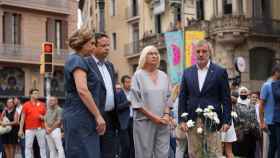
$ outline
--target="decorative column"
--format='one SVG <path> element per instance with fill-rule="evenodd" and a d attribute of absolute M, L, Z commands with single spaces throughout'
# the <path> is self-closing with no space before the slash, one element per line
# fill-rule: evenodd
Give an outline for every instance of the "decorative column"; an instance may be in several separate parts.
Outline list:
<path fill-rule="evenodd" d="M 224 4 L 223 0 L 218 0 L 218 17 L 219 17 L 223 16 L 224 12 Z"/>
<path fill-rule="evenodd" d="M 240 7 L 239 0 L 232 0 L 232 11 L 233 15 L 240 15 Z"/>

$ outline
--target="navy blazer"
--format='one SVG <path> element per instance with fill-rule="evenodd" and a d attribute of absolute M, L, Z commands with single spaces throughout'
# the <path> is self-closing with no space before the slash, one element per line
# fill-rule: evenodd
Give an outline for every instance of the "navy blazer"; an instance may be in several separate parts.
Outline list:
<path fill-rule="evenodd" d="M 208 70 L 204 84 L 201 91 L 199 89 L 198 74 L 197 67 L 198 66 L 194 65 L 184 70 L 180 91 L 179 98 L 179 107 L 178 111 L 179 121 L 180 122 L 184 120 L 180 117 L 182 113 L 187 112 L 188 114 L 188 120 L 190 119 L 195 120 L 197 116 L 195 110 L 199 107 L 203 109 L 210 105 L 214 106 L 215 110 L 214 110 L 218 115 L 222 125 L 224 123 L 231 124 L 231 110 L 232 106 L 231 105 L 230 90 L 228 80 L 228 75 L 225 69 L 211 62 Z"/>
<path fill-rule="evenodd" d="M 122 90 L 121 90 L 118 92 L 117 90 L 116 95 L 116 100 L 118 119 L 120 123 L 120 128 L 123 130 L 127 129 L 128 127 L 130 116 L 130 108 L 129 108 L 131 104 L 127 99 L 127 98 L 124 91 Z"/>

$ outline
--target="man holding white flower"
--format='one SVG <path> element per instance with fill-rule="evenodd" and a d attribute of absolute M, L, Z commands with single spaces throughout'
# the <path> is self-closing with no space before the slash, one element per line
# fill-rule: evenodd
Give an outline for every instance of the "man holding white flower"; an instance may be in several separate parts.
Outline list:
<path fill-rule="evenodd" d="M 183 131 L 188 132 L 189 158 L 203 158 L 207 157 L 216 158 L 222 157 L 222 149 L 220 135 L 220 130 L 225 132 L 229 129 L 231 122 L 231 105 L 230 90 L 228 82 L 228 75 L 226 69 L 220 67 L 210 61 L 210 57 L 212 49 L 210 43 L 205 40 L 199 40 L 195 46 L 197 64 L 186 69 L 183 74 L 179 98 L 179 117 L 184 113 L 187 113 L 187 119 L 179 118 L 180 126 Z"/>

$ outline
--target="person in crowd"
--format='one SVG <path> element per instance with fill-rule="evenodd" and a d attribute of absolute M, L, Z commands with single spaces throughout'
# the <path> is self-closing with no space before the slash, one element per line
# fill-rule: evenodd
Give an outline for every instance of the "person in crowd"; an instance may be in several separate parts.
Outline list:
<path fill-rule="evenodd" d="M 259 124 L 260 119 L 259 121 L 259 97 L 260 93 L 258 92 L 251 92 L 250 97 L 250 105 L 253 107 L 255 107 L 256 117 Z M 260 129 L 258 125 L 258 134 L 260 134 L 256 136 L 258 136 L 256 141 L 256 145 L 255 158 L 262 158 L 262 152 L 263 154 L 262 149 L 262 139 L 263 139 L 261 130 Z"/>
<path fill-rule="evenodd" d="M 14 158 L 15 156 L 15 151 L 18 138 L 17 136 L 18 130 L 18 114 L 16 113 L 16 109 L 15 105 L 13 101 L 13 98 L 8 98 L 10 99 L 7 99 L 5 110 L 3 112 L 1 116 L 1 121 L 5 117 L 10 121 L 6 123 L 2 122 L 1 123 L 2 126 L 12 126 L 12 130 L 10 132 L 3 135 L 2 136 L 2 142 L 4 146 L 4 149 L 6 158 Z"/>
<path fill-rule="evenodd" d="M 173 102 L 172 111 L 173 117 L 172 115 L 173 119 L 172 123 L 173 123 L 171 127 L 175 127 L 176 128 L 172 131 L 175 132 L 176 144 L 175 154 L 175 158 L 184 158 L 187 153 L 187 136 L 185 132 L 181 131 L 181 130 L 178 125 L 178 98 L 180 89 L 180 85 L 179 84 L 175 84 L 173 88 L 171 94 L 171 98 Z"/>
<path fill-rule="evenodd" d="M 70 37 L 69 41 L 69 45 L 75 52 L 69 56 L 65 64 L 64 70 L 65 82 L 66 98 L 63 111 L 63 123 L 65 143 L 65 148 L 66 158 L 100 158 L 100 138 L 99 136 L 104 134 L 106 129 L 106 124 L 101 112 L 100 102 L 99 98 L 96 98 L 96 94 L 92 94 L 91 91 L 95 90 L 98 94 L 103 84 L 101 80 L 93 80 L 89 74 L 90 70 L 90 67 L 87 63 L 84 57 L 90 55 L 95 47 L 94 35 L 92 31 L 83 27 L 78 30 Z M 89 85 L 96 85 L 100 88 L 92 89 Z"/>
<path fill-rule="evenodd" d="M 99 100 L 97 105 L 102 109 L 102 116 L 104 117 L 106 124 L 106 130 L 104 134 L 100 137 L 101 149 L 101 158 L 115 158 L 117 152 L 117 148 L 112 148 L 112 146 L 116 146 L 117 142 L 116 131 L 120 128 L 121 122 L 119 122 L 118 109 L 115 96 L 116 95 L 115 91 L 115 87 L 116 79 L 114 67 L 112 63 L 106 59 L 110 51 L 110 40 L 107 34 L 101 33 L 95 33 L 95 46 L 94 51 L 91 52 L 91 56 L 87 57 L 86 62 L 90 65 L 89 76 L 92 83 L 89 84 L 89 87 L 93 96 L 95 100 Z"/>
<path fill-rule="evenodd" d="M 124 91 L 119 83 L 116 83 L 115 88 L 116 86 L 116 104 L 118 105 L 117 107 L 118 117 L 120 124 L 120 129 L 118 130 L 120 145 L 120 157 L 123 158 L 130 158 L 129 146 L 130 144 L 128 129 L 129 121 L 129 116 L 130 110 L 129 108 L 131 104 L 130 103 L 127 99 L 127 98 Z"/>
<path fill-rule="evenodd" d="M 170 97 L 170 90 L 171 88 L 168 76 L 163 72 L 158 69 L 160 62 L 160 55 L 158 49 L 154 46 L 149 45 L 145 47 L 142 51 L 140 57 L 138 66 L 138 70 L 133 74 L 132 81 L 131 92 L 129 97 L 134 111 L 133 135 L 134 139 L 135 155 L 136 158 L 167 158 L 169 154 L 170 138 L 170 131 L 169 127 L 170 119 L 170 108 L 172 103 Z"/>
<path fill-rule="evenodd" d="M 24 127 L 25 129 L 25 157 L 27 158 L 31 158 L 32 156 L 32 148 L 34 140 L 35 135 L 36 136 L 38 144 L 40 148 L 40 154 L 41 158 L 46 158 L 46 146 L 45 137 L 44 120 L 44 116 L 46 112 L 46 108 L 44 103 L 38 100 L 39 94 L 39 90 L 37 89 L 31 89 L 29 93 L 30 95 L 30 100 L 24 103 L 21 116 L 20 124 L 20 128 L 18 134 L 19 137 L 23 137 L 24 131 Z"/>
<path fill-rule="evenodd" d="M 222 150 L 222 144 L 218 130 L 225 132 L 230 128 L 231 120 L 231 110 L 232 108 L 230 94 L 230 89 L 228 79 L 228 75 L 226 69 L 222 68 L 210 61 L 210 57 L 212 52 L 211 45 L 208 41 L 204 40 L 199 40 L 195 45 L 195 50 L 196 54 L 197 64 L 194 65 L 184 70 L 179 97 L 179 116 L 180 116 L 184 113 L 188 113 L 188 119 L 195 121 L 199 121 L 197 116 L 196 109 L 199 108 L 205 109 L 208 105 L 212 105 L 214 110 L 217 114 L 220 121 L 215 127 L 207 127 L 211 128 L 205 138 L 206 142 L 202 143 L 197 142 L 203 142 L 203 140 L 197 132 L 196 128 L 192 128 L 188 129 L 187 125 L 184 121 L 182 117 L 179 118 L 180 127 L 184 132 L 188 131 L 188 147 L 189 157 L 194 158 L 203 158 L 206 153 L 210 157 L 220 157 L 223 155 Z M 204 144 L 212 144 L 205 146 L 208 148 L 205 148 Z M 200 123 L 201 127 L 205 124 Z"/>
<path fill-rule="evenodd" d="M 125 124 L 124 128 L 121 129 L 119 133 L 120 134 L 121 142 L 122 142 L 121 146 L 123 146 L 121 154 L 122 152 L 121 158 L 134 158 L 134 150 L 133 131 L 133 111 L 131 105 L 131 103 L 127 101 L 130 93 L 131 83 L 131 77 L 127 75 L 125 75 L 121 77 L 122 90 L 120 90 L 124 92 L 118 92 L 121 94 L 125 94 L 126 99 L 127 100 L 123 99 L 125 101 L 121 101 L 119 106 L 118 107 L 119 118 L 122 116 L 123 119 L 121 119 L 118 121 L 125 123 Z"/>
<path fill-rule="evenodd" d="M 275 102 L 275 106 L 273 112 L 273 121 L 274 125 L 269 125 L 268 128 L 270 132 L 270 137 L 272 137 L 277 138 L 272 141 L 272 142 L 270 141 L 272 145 L 271 146 L 271 153 L 275 153 L 276 154 L 270 156 L 280 157 L 280 81 L 275 81 L 277 82 L 272 83 L 272 91 Z"/>
<path fill-rule="evenodd" d="M 23 106 L 21 103 L 20 99 L 18 99 L 20 98 L 16 96 L 12 98 L 14 99 L 13 100 L 16 107 L 16 111 L 18 115 L 18 122 L 20 122 L 22 112 Z M 22 158 L 25 158 L 25 141 L 24 137 L 18 137 L 18 141 L 21 152 L 21 154 Z"/>
<path fill-rule="evenodd" d="M 239 89 L 239 98 L 237 99 L 237 103 L 235 107 L 234 106 L 234 110 L 237 114 L 237 117 L 234 118 L 235 120 L 237 136 L 238 140 L 234 144 L 234 151 L 235 155 L 239 156 L 243 156 L 247 158 L 255 158 L 256 146 L 257 140 L 260 136 L 260 132 L 259 131 L 255 106 L 250 104 L 251 102 L 249 98 L 250 91 L 249 93 L 249 91 L 246 87 L 242 86 Z"/>
<path fill-rule="evenodd" d="M 236 133 L 235 130 L 233 120 L 229 129 L 227 132 L 222 132 L 221 135 L 221 139 L 224 144 L 225 154 L 227 158 L 233 158 L 234 156 L 232 149 L 232 143 L 236 141 L 237 139 Z M 231 85 L 230 89 L 231 91 L 231 98 L 232 106 L 236 106 L 235 105 L 237 101 L 238 95 L 238 90 L 237 88 L 238 86 L 234 81 Z M 237 91 L 237 95 L 236 93 Z"/>
<path fill-rule="evenodd" d="M 49 150 L 50 150 L 50 158 L 63 158 L 65 157 L 64 150 L 62 145 L 61 134 L 61 128 L 62 114 L 62 110 L 59 106 L 57 97 L 51 96 L 49 99 L 48 103 L 47 112 L 45 116 L 45 120 L 46 138 L 47 142 Z"/>
<path fill-rule="evenodd" d="M 279 132 L 280 134 L 279 113 L 279 109 L 278 92 L 278 85 L 280 77 L 280 65 L 278 64 L 277 64 L 273 66 L 271 78 L 264 83 L 261 89 L 259 108 L 259 117 L 260 121 L 259 124 L 261 129 L 268 134 L 269 138 L 269 144 L 268 153 L 267 157 L 270 158 L 280 157 L 279 145 L 280 139 Z M 278 149 L 278 156 L 277 153 L 277 147 Z"/>

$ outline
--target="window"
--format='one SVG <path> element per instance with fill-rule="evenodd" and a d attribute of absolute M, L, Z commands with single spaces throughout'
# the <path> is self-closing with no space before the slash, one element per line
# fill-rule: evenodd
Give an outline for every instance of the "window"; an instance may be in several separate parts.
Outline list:
<path fill-rule="evenodd" d="M 270 75 L 270 74 L 272 67 L 272 63 L 274 63 L 274 58 L 275 54 L 274 51 L 271 50 L 266 48 L 258 47 L 256 48 L 252 48 L 254 49 L 250 50 L 250 56 L 249 54 L 250 60 L 250 80 L 266 80 Z"/>
<path fill-rule="evenodd" d="M 113 50 L 116 50 L 117 48 L 117 38 L 116 33 L 112 33 L 113 45 Z"/>
<path fill-rule="evenodd" d="M 55 20 L 55 47 L 57 48 L 61 48 L 61 41 L 62 43 L 61 36 L 61 21 L 59 20 Z"/>
<path fill-rule="evenodd" d="M 224 0 L 224 14 L 232 14 L 232 0 Z"/>
<path fill-rule="evenodd" d="M 132 16 L 138 16 L 138 4 L 137 0 L 132 0 Z"/>
<path fill-rule="evenodd" d="M 110 11 L 111 12 L 111 16 L 115 16 L 116 14 L 116 1 L 115 0 L 111 0 Z"/>
<path fill-rule="evenodd" d="M 21 15 L 16 13 L 14 13 L 4 12 L 3 19 L 3 42 L 9 44 L 20 44 L 21 42 Z"/>
<path fill-rule="evenodd" d="M 155 15 L 155 29 L 156 33 L 161 33 L 162 29 L 161 31 L 161 14 L 157 14 L 159 15 Z"/>
<path fill-rule="evenodd" d="M 138 53 L 140 51 L 140 47 L 139 42 L 140 44 L 139 39 L 139 23 L 134 23 L 132 26 L 132 33 L 133 47 L 133 51 L 134 53 Z"/>
<path fill-rule="evenodd" d="M 197 19 L 200 20 L 204 20 L 204 5 L 203 0 L 198 0 L 196 1 L 197 7 L 196 11 L 197 13 Z"/>
<path fill-rule="evenodd" d="M 67 21 L 58 19 L 49 18 L 47 19 L 46 28 L 46 41 L 55 43 L 54 44 L 55 48 L 60 49 L 67 49 L 68 47 L 67 43 L 66 42 L 68 38 L 68 23 Z"/>

